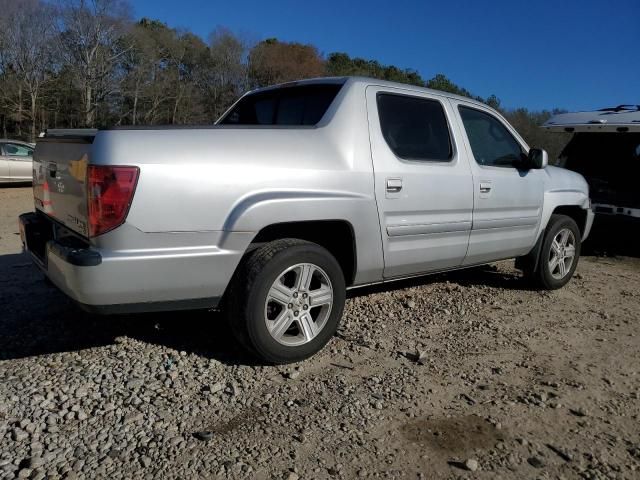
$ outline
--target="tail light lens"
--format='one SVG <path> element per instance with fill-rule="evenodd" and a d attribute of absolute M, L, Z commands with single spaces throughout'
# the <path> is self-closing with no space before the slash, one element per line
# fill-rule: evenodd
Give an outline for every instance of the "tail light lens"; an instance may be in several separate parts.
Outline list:
<path fill-rule="evenodd" d="M 88 202 L 89 236 L 94 237 L 107 232 L 124 223 L 132 201 L 139 174 L 139 168 L 130 166 L 97 166 L 89 165 L 87 173 Z"/>

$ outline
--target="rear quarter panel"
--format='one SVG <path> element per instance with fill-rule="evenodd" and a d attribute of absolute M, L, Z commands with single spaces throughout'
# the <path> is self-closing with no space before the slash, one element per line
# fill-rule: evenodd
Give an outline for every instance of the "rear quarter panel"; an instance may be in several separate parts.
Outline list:
<path fill-rule="evenodd" d="M 339 106 L 328 111 L 329 119 L 317 127 L 287 128 L 243 128 L 222 126 L 200 129 L 147 130 L 115 130 L 99 132 L 93 144 L 91 163 L 133 165 L 140 167 L 140 177 L 126 224 L 145 233 L 178 232 L 247 232 L 256 234 L 263 228 L 274 223 L 315 220 L 344 220 L 350 223 L 356 236 L 357 254 L 356 283 L 367 283 L 381 278 L 382 266 L 381 239 L 373 186 L 373 178 L 363 91 L 355 92 L 346 87 L 339 97 Z M 225 234 L 217 247 L 224 248 Z"/>

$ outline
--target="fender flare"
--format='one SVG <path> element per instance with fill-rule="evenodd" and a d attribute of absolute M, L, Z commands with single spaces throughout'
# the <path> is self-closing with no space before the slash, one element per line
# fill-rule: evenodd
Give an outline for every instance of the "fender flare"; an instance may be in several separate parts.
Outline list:
<path fill-rule="evenodd" d="M 533 271 L 537 271 L 545 234 L 551 217 L 558 208 L 563 207 L 579 207 L 585 209 L 589 209 L 589 197 L 582 190 L 572 189 L 558 189 L 545 192 L 544 197 L 544 203 L 539 230 L 538 230 L 536 243 L 530 252 L 523 256 L 516 259 L 516 268 L 522 269 L 529 268 Z"/>
<path fill-rule="evenodd" d="M 296 221 L 291 218 L 283 219 L 281 215 L 276 215 L 271 219 L 264 219 L 258 220 L 257 209 L 272 208 L 276 206 L 282 207 L 288 204 L 292 205 L 298 202 L 315 202 L 321 200 L 350 200 L 370 200 L 370 197 L 350 192 L 336 191 L 284 189 L 280 190 L 273 190 L 253 192 L 243 197 L 233 205 L 223 224 L 223 231 L 257 231 L 262 228 L 277 221 Z M 335 215 L 314 215 L 313 218 L 304 218 L 308 220 L 323 220 L 334 219 Z M 292 214 L 289 210 L 286 214 Z"/>
<path fill-rule="evenodd" d="M 544 193 L 543 205 L 540 224 L 537 234 L 538 238 L 542 236 L 546 229 L 551 216 L 558 207 L 579 207 L 586 210 L 589 209 L 590 203 L 588 195 L 584 190 L 564 188 L 549 190 Z"/>
<path fill-rule="evenodd" d="M 226 216 L 223 225 L 221 247 L 231 232 L 247 232 L 256 235 L 264 228 L 274 224 L 311 221 L 344 221 L 350 225 L 354 235 L 356 248 L 355 253 L 357 269 L 355 283 L 371 283 L 380 279 L 384 268 L 382 239 L 376 201 L 372 195 L 336 190 L 318 190 L 283 189 L 253 192 L 236 201 Z"/>

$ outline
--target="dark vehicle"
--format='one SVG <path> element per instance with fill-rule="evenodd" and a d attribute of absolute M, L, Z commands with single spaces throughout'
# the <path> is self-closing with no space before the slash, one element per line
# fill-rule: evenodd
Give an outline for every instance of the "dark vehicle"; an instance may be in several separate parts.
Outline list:
<path fill-rule="evenodd" d="M 596 215 L 592 240 L 597 243 L 599 248 L 618 250 L 624 246 L 624 254 L 634 250 L 638 254 L 637 240 L 640 236 L 640 189 L 638 185 L 640 178 L 640 105 L 622 105 L 612 108 L 607 108 L 593 112 L 580 112 L 555 115 L 543 127 L 550 130 L 572 132 L 573 136 L 560 155 L 557 165 L 577 172 L 583 175 L 589 184 L 592 207 Z M 617 236 L 614 230 L 620 230 Z"/>

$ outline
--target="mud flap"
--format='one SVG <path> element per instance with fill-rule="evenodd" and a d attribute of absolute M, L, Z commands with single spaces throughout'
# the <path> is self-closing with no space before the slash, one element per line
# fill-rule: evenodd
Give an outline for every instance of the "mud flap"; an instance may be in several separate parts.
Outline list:
<path fill-rule="evenodd" d="M 516 258 L 514 267 L 525 272 L 530 272 L 532 273 L 537 271 L 539 267 L 539 260 L 545 235 L 546 229 L 540 235 L 535 245 L 531 251 L 527 254 L 523 256 Z"/>

